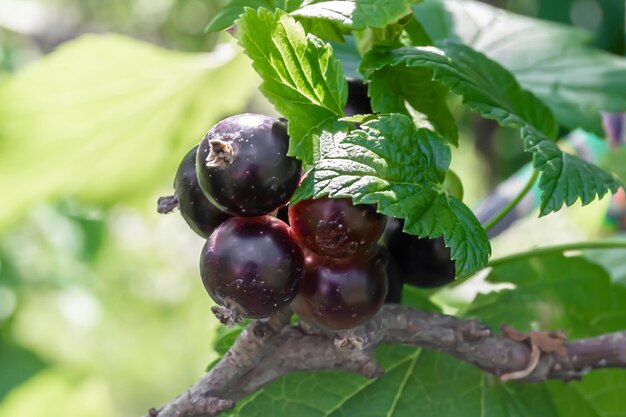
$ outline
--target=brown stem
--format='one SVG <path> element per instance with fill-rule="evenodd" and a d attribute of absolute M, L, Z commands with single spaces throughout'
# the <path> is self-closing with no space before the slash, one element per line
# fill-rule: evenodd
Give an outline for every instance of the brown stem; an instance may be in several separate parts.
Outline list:
<path fill-rule="evenodd" d="M 178 199 L 176 195 L 172 195 L 170 196 L 163 196 L 158 199 L 157 204 L 157 212 L 161 214 L 165 214 L 169 213 L 178 207 Z"/>
<path fill-rule="evenodd" d="M 352 332 L 354 337 L 363 341 L 362 349 L 346 349 L 335 343 L 334 335 L 322 334 L 288 324 L 291 311 L 283 311 L 266 322 L 255 322 L 245 329 L 227 353 L 215 367 L 186 392 L 161 408 L 149 411 L 148 417 L 188 417 L 215 416 L 234 406 L 236 401 L 283 375 L 296 371 L 344 370 L 357 373 L 370 378 L 378 377 L 382 372 L 373 355 L 374 348 L 380 343 L 412 345 L 436 350 L 456 357 L 494 375 L 522 375 L 518 381 L 537 382 L 553 379 L 567 380 L 578 379 L 591 370 L 602 368 L 626 368 L 626 331 L 564 343 L 554 352 L 541 351 L 537 360 L 536 353 L 531 365 L 531 351 L 538 348 L 534 343 L 501 335 L 494 335 L 491 330 L 474 320 L 466 320 L 451 316 L 425 312 L 395 305 L 386 305 L 370 322 Z"/>

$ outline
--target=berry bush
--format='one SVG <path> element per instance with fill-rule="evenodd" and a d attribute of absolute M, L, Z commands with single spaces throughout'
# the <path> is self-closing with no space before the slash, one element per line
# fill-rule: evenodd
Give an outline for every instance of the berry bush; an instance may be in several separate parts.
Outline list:
<path fill-rule="evenodd" d="M 231 0 L 209 25 L 209 31 L 226 30 L 234 36 L 261 80 L 260 90 L 282 119 L 249 113 L 231 116 L 216 124 L 182 161 L 174 182 L 175 196 L 160 199 L 159 210 L 166 213 L 176 206 L 193 230 L 207 239 L 200 260 L 200 275 L 219 319 L 239 334 L 226 355 L 187 393 L 149 415 L 216 415 L 238 404 L 233 415 L 313 415 L 533 415 L 564 415 L 568 402 L 578 409 L 605 407 L 594 399 L 603 389 L 596 368 L 626 368 L 626 311 L 612 301 L 597 299 L 597 311 L 590 312 L 588 305 L 570 305 L 570 310 L 553 312 L 550 303 L 571 301 L 559 287 L 566 280 L 585 292 L 584 277 L 596 268 L 582 258 L 563 256 L 570 249 L 626 246 L 620 241 L 583 242 L 528 251 L 492 260 L 490 235 L 533 189 L 539 218 L 580 201 L 584 206 L 623 187 L 613 163 L 606 170 L 564 149 L 557 140 L 576 127 L 600 132 L 601 111 L 626 111 L 626 85 L 611 102 L 580 102 L 557 89 L 570 81 L 544 69 L 546 80 L 556 92 L 524 73 L 525 48 L 514 42 L 509 49 L 480 42 L 497 25 L 506 25 L 497 32 L 506 40 L 516 31 L 549 33 L 542 23 L 503 14 L 490 7 L 469 2 L 352 1 L 272 2 L 240 2 Z M 460 142 L 453 106 L 462 106 L 504 127 L 517 130 L 530 165 L 516 194 L 499 204 L 488 217 L 463 201 L 463 181 L 450 168 L 453 152 Z M 478 296 L 467 308 L 454 310 L 456 317 L 444 315 L 432 295 L 443 286 L 453 289 L 467 282 L 485 280 L 490 284 L 508 283 L 515 287 Z M 594 369 L 581 400 L 577 386 L 522 383 L 578 379 Z M 545 55 L 561 66 L 583 49 L 559 53 L 547 49 Z M 451 13 L 458 32 L 433 22 L 443 12 Z M 365 382 L 351 375 L 314 372 L 331 370 L 348 371 L 379 380 Z M 591 322 L 606 314 L 618 317 L 597 328 Z M 605 280 L 607 296 L 625 291 Z M 566 36 L 566 28 L 552 27 L 552 36 Z M 484 325 L 505 324 L 500 335 Z M 598 76 L 583 66 L 580 77 Z M 239 323 L 244 319 L 257 319 L 246 328 Z M 481 27 L 461 30 L 466 21 Z M 624 387 L 626 375 L 613 373 Z M 450 94 L 462 99 L 451 105 Z M 569 334 L 580 340 L 566 342 Z M 448 385 L 463 385 L 466 392 Z"/>
<path fill-rule="evenodd" d="M 611 0 L 490 1 L 460 0 L 252 0 L 189 0 L 100 2 L 29 0 L 0 2 L 0 16 L 0 297 L 0 417 L 46 416 L 249 417 L 257 416 L 364 417 L 546 416 L 617 417 L 626 416 L 626 275 L 624 265 L 626 222 L 626 69 L 623 2 Z"/>

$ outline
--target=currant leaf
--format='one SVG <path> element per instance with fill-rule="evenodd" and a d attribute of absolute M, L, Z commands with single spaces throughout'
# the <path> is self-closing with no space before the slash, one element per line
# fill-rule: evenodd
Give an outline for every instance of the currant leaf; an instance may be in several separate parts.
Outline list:
<path fill-rule="evenodd" d="M 355 0 L 356 6 L 353 15 L 354 25 L 359 28 L 363 27 L 382 28 L 397 21 L 404 16 L 411 13 L 410 1 L 406 0 Z"/>
<path fill-rule="evenodd" d="M 289 154 L 310 164 L 314 159 L 317 135 L 343 115 L 343 108 L 347 99 L 347 85 L 340 61 L 335 57 L 332 48 L 315 36 L 306 34 L 301 24 L 285 12 L 280 10 L 275 11 L 246 9 L 244 14 L 238 21 L 237 35 L 239 39 L 239 43 L 253 62 L 253 66 L 263 80 L 261 91 L 283 116 L 289 120 L 288 131 L 291 139 Z"/>
<path fill-rule="evenodd" d="M 458 130 L 454 118 L 447 107 L 448 87 L 432 82 L 432 70 L 425 68 L 421 70 L 399 66 L 386 66 L 374 74 L 370 80 L 369 91 L 372 101 L 372 108 L 379 113 L 390 113 L 395 112 L 409 115 L 405 101 L 415 110 L 425 115 L 434 129 L 451 144 L 458 145 Z"/>
<path fill-rule="evenodd" d="M 569 206 L 579 199 L 584 205 L 609 192 L 616 192 L 620 184 L 615 178 L 598 167 L 575 156 L 563 153 L 553 141 L 558 131 L 558 126 L 549 108 L 531 93 L 521 88 L 513 75 L 497 63 L 467 46 L 450 42 L 442 42 L 437 47 L 406 47 L 393 50 L 372 50 L 364 57 L 360 70 L 369 79 L 386 66 L 405 66 L 421 73 L 425 67 L 433 71 L 433 81 L 449 87 L 451 91 L 463 97 L 463 103 L 486 118 L 495 120 L 502 126 L 520 129 L 525 150 L 533 155 L 533 165 L 541 172 L 540 183 L 541 197 L 540 214 L 544 215 L 559 210 L 564 204 Z"/>
<path fill-rule="evenodd" d="M 626 58 L 589 47 L 594 37 L 592 33 L 581 28 L 549 22 L 516 14 L 483 2 L 468 0 L 426 1 L 413 8 L 415 16 L 427 33 L 435 40 L 448 39 L 458 40 L 483 53 L 512 72 L 522 86 L 535 94 L 550 107 L 559 123 L 571 129 L 580 128 L 602 135 L 601 111 L 623 111 L 626 107 L 626 94 L 615 94 L 620 91 L 626 91 Z"/>
<path fill-rule="evenodd" d="M 353 24 L 352 16 L 356 6 L 354 2 L 346 1 L 322 1 L 322 2 L 310 4 L 303 7 L 292 12 L 291 15 L 301 23 L 307 33 L 311 33 L 321 38 L 332 41 L 343 41 L 343 36 L 350 33 L 352 29 L 356 29 Z"/>
<path fill-rule="evenodd" d="M 439 135 L 427 129 L 417 129 L 409 117 L 399 114 L 390 114 L 365 123 L 360 128 L 349 133 L 323 134 L 320 139 L 320 157 L 297 191 L 292 203 L 312 196 L 351 197 L 355 203 L 377 204 L 379 212 L 405 220 L 404 231 L 418 236 L 435 238 L 443 236 L 447 247 L 451 247 L 451 257 L 455 262 L 458 276 L 466 276 L 485 266 L 490 254 L 490 245 L 484 230 L 469 208 L 459 200 L 446 193 L 443 186 L 451 155 L 449 147 Z"/>
<path fill-rule="evenodd" d="M 225 29 L 232 25 L 239 16 L 243 13 L 245 8 L 251 8 L 255 9 L 264 8 L 269 10 L 282 9 L 280 10 L 291 11 L 297 9 L 303 2 L 303 0 L 228 0 L 227 4 L 223 7 L 217 15 L 211 20 L 206 29 L 207 32 L 213 32 Z"/>

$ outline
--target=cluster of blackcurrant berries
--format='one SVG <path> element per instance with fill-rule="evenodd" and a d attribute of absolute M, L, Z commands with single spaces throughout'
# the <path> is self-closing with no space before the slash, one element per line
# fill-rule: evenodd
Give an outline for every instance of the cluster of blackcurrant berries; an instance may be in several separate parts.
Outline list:
<path fill-rule="evenodd" d="M 378 213 L 374 205 L 356 205 L 348 198 L 324 198 L 303 200 L 294 205 L 286 206 L 301 180 L 301 162 L 287 155 L 289 139 L 285 120 L 256 114 L 247 113 L 226 118 L 213 127 L 198 145 L 185 156 L 178 169 L 174 183 L 175 195 L 159 198 L 159 212 L 166 213 L 178 207 L 184 219 L 195 232 L 207 239 L 201 254 L 200 271 L 204 286 L 211 297 L 219 306 L 213 310 L 224 323 L 232 323 L 244 318 L 266 318 L 290 304 L 303 322 L 328 330 L 350 329 L 364 323 L 378 311 L 384 302 L 399 302 L 404 282 L 426 287 L 442 285 L 454 279 L 454 267 L 447 249 L 440 240 L 421 239 L 402 232 L 402 223 Z M 359 81 L 350 81 L 350 100 L 345 110 L 348 115 L 371 112 L 365 88 Z"/>

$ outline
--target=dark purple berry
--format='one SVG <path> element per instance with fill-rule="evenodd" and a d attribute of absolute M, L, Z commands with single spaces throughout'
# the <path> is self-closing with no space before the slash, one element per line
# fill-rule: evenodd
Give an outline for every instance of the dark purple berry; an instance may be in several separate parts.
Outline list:
<path fill-rule="evenodd" d="M 334 259 L 320 257 L 311 252 L 307 252 L 305 258 L 306 273 L 301 283 L 299 292 L 293 304 L 294 310 L 302 320 L 311 325 L 330 330 L 341 330 L 353 328 L 364 323 L 377 313 L 384 302 L 387 291 L 387 277 L 385 271 L 385 262 L 378 254 L 348 259 Z"/>
<path fill-rule="evenodd" d="M 201 142 L 198 152 L 196 169 L 200 186 L 209 199 L 218 207 L 229 214 L 248 217 L 264 215 L 287 203 L 299 183 L 301 167 L 300 161 L 287 155 L 289 140 L 285 123 L 271 117 L 257 114 L 246 113 L 226 118 L 213 127 Z"/>
<path fill-rule="evenodd" d="M 175 193 L 173 196 L 161 197 L 158 202 L 158 211 L 161 213 L 167 213 L 178 207 L 183 218 L 192 230 L 202 237 L 206 238 L 212 233 L 214 229 L 231 216 L 225 213 L 212 204 L 204 194 L 200 188 L 196 174 L 196 157 L 198 146 L 194 146 L 185 156 L 181 162 L 176 173 L 174 184 Z"/>
<path fill-rule="evenodd" d="M 388 290 L 387 295 L 385 301 L 386 304 L 397 304 L 401 303 L 403 286 L 404 282 L 398 268 L 397 263 L 394 258 L 390 256 L 386 267 L 386 271 L 388 279 Z"/>
<path fill-rule="evenodd" d="M 370 99 L 368 96 L 368 89 L 366 84 L 362 80 L 354 78 L 347 78 L 348 86 L 348 98 L 344 110 L 345 116 L 352 116 L 358 114 L 369 114 L 373 113 L 371 106 Z"/>
<path fill-rule="evenodd" d="M 284 206 L 278 209 L 275 217 L 289 225 L 288 210 L 288 206 Z"/>
<path fill-rule="evenodd" d="M 207 241 L 203 249 L 200 261 L 200 271 L 205 288 L 216 303 L 227 308 L 236 316 L 257 319 L 267 317 L 289 304 L 295 297 L 304 272 L 304 261 L 302 251 L 285 223 L 270 216 L 252 218 L 234 217 L 228 220 L 216 229 Z"/>
<path fill-rule="evenodd" d="M 376 213 L 376 205 L 354 205 L 349 198 L 332 199 L 327 197 L 303 200 L 294 205 L 289 207 L 289 221 L 294 233 L 303 246 L 321 256 L 336 258 L 345 258 L 361 254 L 371 249 L 381 236 L 385 228 L 386 216 Z"/>
<path fill-rule="evenodd" d="M 391 257 L 397 264 L 399 273 L 405 283 L 422 288 L 433 288 L 443 286 L 453 281 L 456 273 L 454 261 L 450 260 L 450 249 L 446 247 L 443 238 L 432 239 L 419 237 L 402 232 L 403 222 L 394 219 L 393 227 L 389 227 L 385 235 L 385 241 Z"/>

